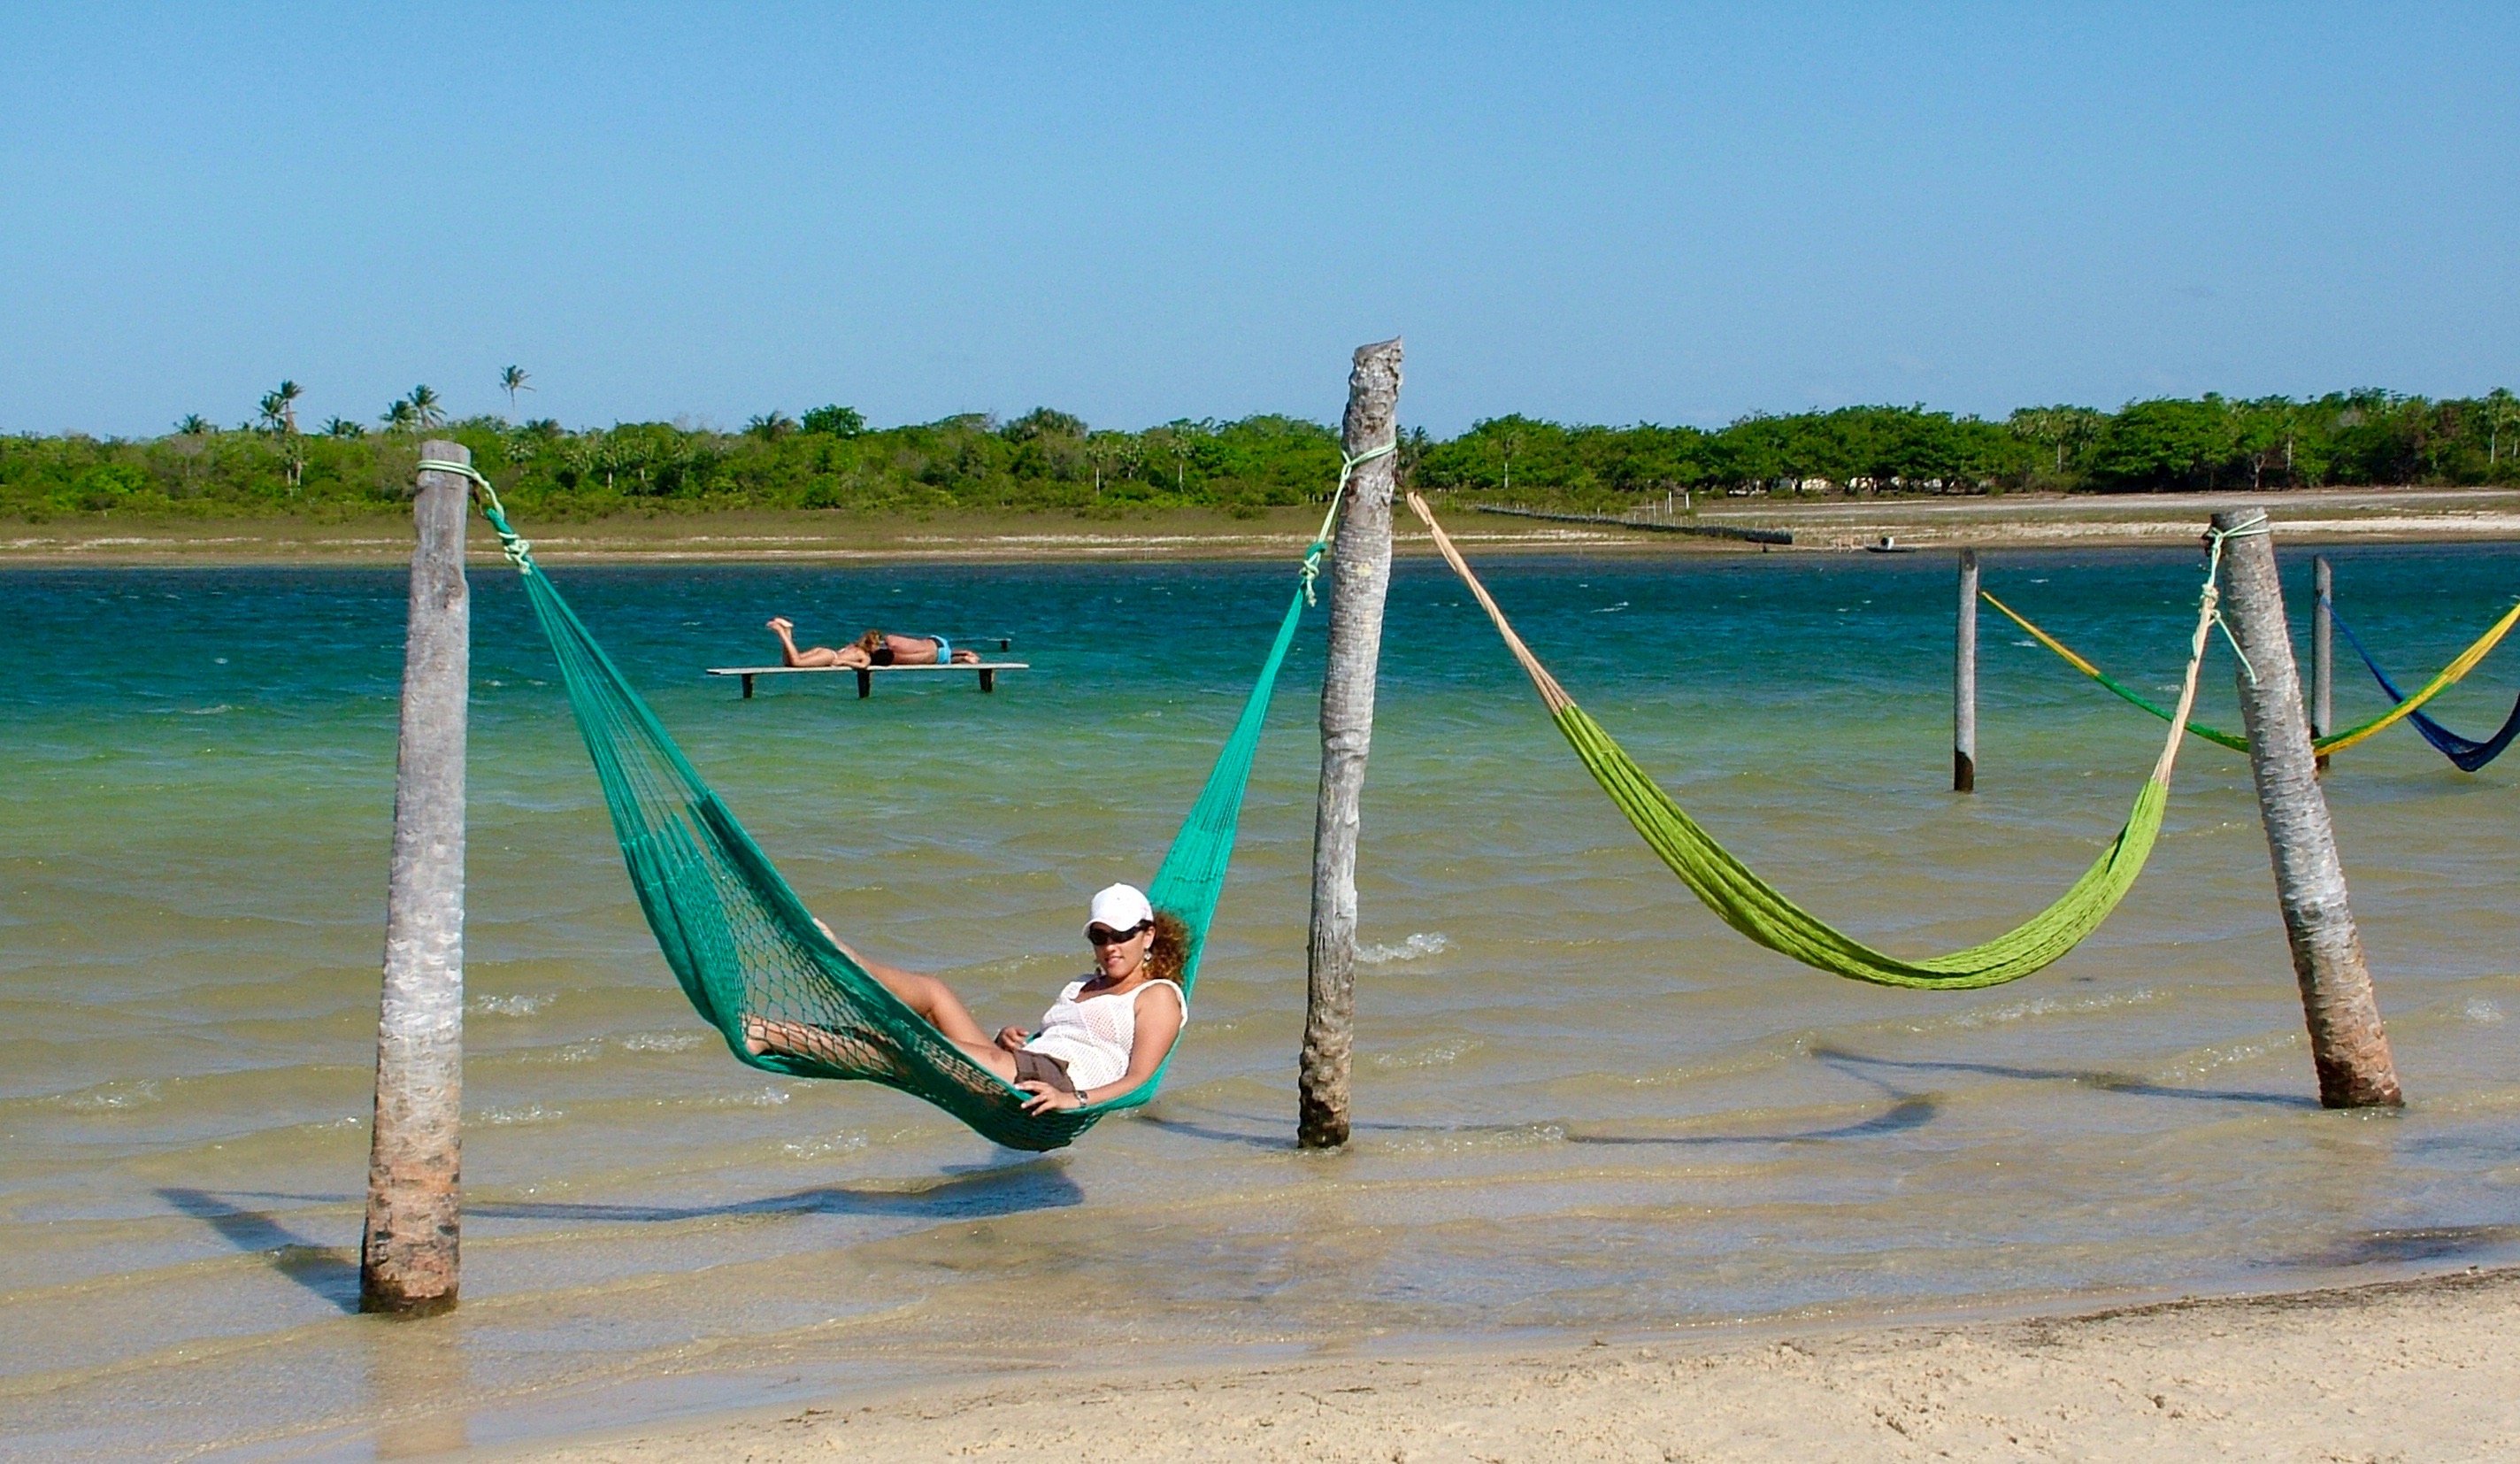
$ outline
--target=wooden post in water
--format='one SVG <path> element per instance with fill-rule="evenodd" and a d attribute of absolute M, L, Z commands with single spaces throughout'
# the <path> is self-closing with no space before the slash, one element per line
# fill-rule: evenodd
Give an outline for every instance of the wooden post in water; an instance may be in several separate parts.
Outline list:
<path fill-rule="evenodd" d="M 2225 539 L 2224 573 L 2228 619 L 2245 663 L 2237 674 L 2244 723 L 2288 941 L 2304 1004 L 2321 1101 L 2328 1108 L 2400 1105 L 2403 1099 L 2367 965 L 2352 914 L 2328 808 L 2316 775 L 2316 759 L 2282 601 L 2273 548 L 2261 509 L 2216 513 L 2213 526 L 2226 532 L 2261 530 Z"/>
<path fill-rule="evenodd" d="M 1979 570 L 1973 549 L 1961 549 L 1958 564 L 1958 600 L 1956 638 L 1955 682 L 1955 735 L 1954 790 L 1960 793 L 1973 793 L 1976 770 L 1977 604 L 1979 592 Z"/>
<path fill-rule="evenodd" d="M 419 474 L 415 510 L 416 539 L 409 599 L 368 1200 L 361 1270 L 361 1310 L 428 1314 L 456 1305 L 459 1277 L 464 891 L 470 598 L 463 565 L 471 484 L 462 475 L 431 469 Z M 470 450 L 449 440 L 424 441 L 422 457 L 470 464 Z"/>
<path fill-rule="evenodd" d="M 1330 617 L 1321 710 L 1322 755 L 1308 958 L 1308 1008 L 1299 1065 L 1298 1142 L 1308 1148 L 1338 1147 L 1348 1140 L 1357 910 L 1356 874 L 1361 796 L 1372 739 L 1379 646 L 1392 554 L 1391 518 L 1396 460 L 1386 453 L 1355 468 L 1336 533 L 1330 572 Z M 1393 442 L 1404 344 L 1396 339 L 1360 347 L 1354 356 L 1343 434 L 1343 450 L 1352 459 Z"/>
<path fill-rule="evenodd" d="M 2315 602 L 2313 623 L 2313 672 L 2311 723 L 2314 739 L 2323 738 L 2334 731 L 2332 713 L 2333 628 L 2332 610 L 2332 567 L 2324 555 L 2314 557 Z M 2323 773 L 2330 763 L 2327 755 L 2319 754 L 2316 759 L 2318 770 Z"/>

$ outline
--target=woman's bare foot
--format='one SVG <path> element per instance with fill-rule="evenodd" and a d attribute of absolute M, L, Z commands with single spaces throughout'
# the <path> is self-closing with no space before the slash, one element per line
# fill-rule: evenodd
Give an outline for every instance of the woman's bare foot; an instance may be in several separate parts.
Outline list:
<path fill-rule="evenodd" d="M 777 633 L 783 634 L 792 631 L 793 625 L 792 621 L 783 616 L 773 618 L 766 622 L 766 627 Z"/>

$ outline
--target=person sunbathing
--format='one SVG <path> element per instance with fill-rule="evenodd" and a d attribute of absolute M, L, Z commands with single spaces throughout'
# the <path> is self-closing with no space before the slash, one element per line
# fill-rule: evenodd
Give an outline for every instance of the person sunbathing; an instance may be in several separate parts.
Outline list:
<path fill-rule="evenodd" d="M 1138 1088 L 1156 1074 L 1188 1019 L 1186 997 L 1180 985 L 1189 949 L 1189 928 L 1176 914 L 1154 910 L 1144 892 L 1120 883 L 1094 895 L 1085 931 L 1098 970 L 1063 986 L 1033 1034 L 1011 1025 L 990 1038 L 943 980 L 868 960 L 816 921 L 841 950 L 975 1062 L 1028 1095 L 1022 1107 L 1033 1114 L 1115 1100 Z M 747 1052 L 838 1062 L 838 1034 L 806 1023 L 747 1016 L 742 1024 Z M 1142 1001 L 1150 989 L 1167 993 Z"/>
<path fill-rule="evenodd" d="M 792 621 L 782 616 L 768 620 L 767 627 L 781 640 L 785 666 L 808 668 L 832 667 L 865 668 L 873 666 L 931 664 L 975 664 L 981 660 L 975 651 L 954 649 L 946 638 L 904 635 L 870 629 L 850 644 L 836 649 L 819 646 L 799 650 L 794 641 Z"/>

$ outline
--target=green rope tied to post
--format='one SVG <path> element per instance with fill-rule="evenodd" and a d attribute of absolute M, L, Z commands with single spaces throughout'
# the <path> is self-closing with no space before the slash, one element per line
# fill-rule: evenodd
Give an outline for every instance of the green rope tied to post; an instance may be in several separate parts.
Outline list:
<path fill-rule="evenodd" d="M 470 465 L 453 461 L 424 458 L 417 463 L 415 471 L 441 471 L 465 477 L 474 484 L 473 498 L 481 505 L 484 516 L 501 541 L 504 555 L 522 573 L 530 575 L 536 572 L 531 556 L 532 544 L 515 531 L 506 518 L 503 507 L 490 480 Z"/>
<path fill-rule="evenodd" d="M 1342 455 L 1341 470 L 1323 522 L 1307 550 L 1299 572 L 1302 596 L 1305 606 L 1317 605 L 1314 588 L 1322 558 L 1328 547 L 1332 529 L 1342 506 L 1344 494 L 1357 469 L 1366 463 L 1394 452 L 1397 446 L 1396 439 L 1354 456 Z"/>
<path fill-rule="evenodd" d="M 1473 594 L 1536 687 L 1555 723 L 1612 801 L 1659 857 L 1721 920 L 1759 944 L 1832 975 L 1882 985 L 1944 989 L 1987 987 L 2030 976 L 2062 956 L 2101 925 L 2138 879 L 2160 831 L 2186 712 L 2195 695 L 2201 663 L 2219 614 L 2219 594 L 2211 571 L 2203 586 L 2180 701 L 2180 712 L 2123 828 L 2098 859 L 2051 905 L 1995 939 L 1949 954 L 1909 961 L 1878 950 L 1822 921 L 1794 903 L 1708 835 L 1573 700 L 1530 652 L 1418 494 L 1408 503 L 1432 531 L 1437 547 Z M 2221 536 L 2208 535 L 2218 570 Z"/>
<path fill-rule="evenodd" d="M 827 936 L 767 856 L 695 769 L 653 713 L 533 561 L 531 543 L 514 531 L 490 482 L 470 466 L 431 459 L 419 467 L 468 477 L 555 652 L 570 707 L 595 768 L 635 892 L 665 959 L 697 1012 L 719 1031 L 740 1062 L 782 1075 L 865 1080 L 889 1086 L 938 1106 L 991 1140 L 1019 1149 L 1048 1150 L 1066 1145 L 1104 1116 L 1150 1102 L 1169 1070 L 1172 1054 L 1145 1084 L 1112 1100 L 1034 1115 L 1022 1110 L 1028 1096 L 973 1061 L 888 990 Z M 1241 710 L 1148 889 L 1154 907 L 1181 917 L 1191 934 L 1181 983 L 1186 1001 L 1194 984 L 1237 838 L 1239 812 L 1276 682 L 1308 603 L 1311 568 L 1324 545 L 1317 541 Z M 813 1056 L 747 1051 L 745 1026 L 752 1021 L 789 1022 L 815 1030 Z"/>

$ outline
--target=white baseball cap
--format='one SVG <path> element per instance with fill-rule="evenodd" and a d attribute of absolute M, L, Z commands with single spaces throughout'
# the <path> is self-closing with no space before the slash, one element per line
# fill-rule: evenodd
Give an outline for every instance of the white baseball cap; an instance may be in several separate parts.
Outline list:
<path fill-rule="evenodd" d="M 1099 892 L 1092 899 L 1088 928 L 1098 924 L 1113 932 L 1129 932 L 1153 920 L 1153 911 L 1148 896 L 1136 888 L 1126 884 L 1115 884 Z"/>

